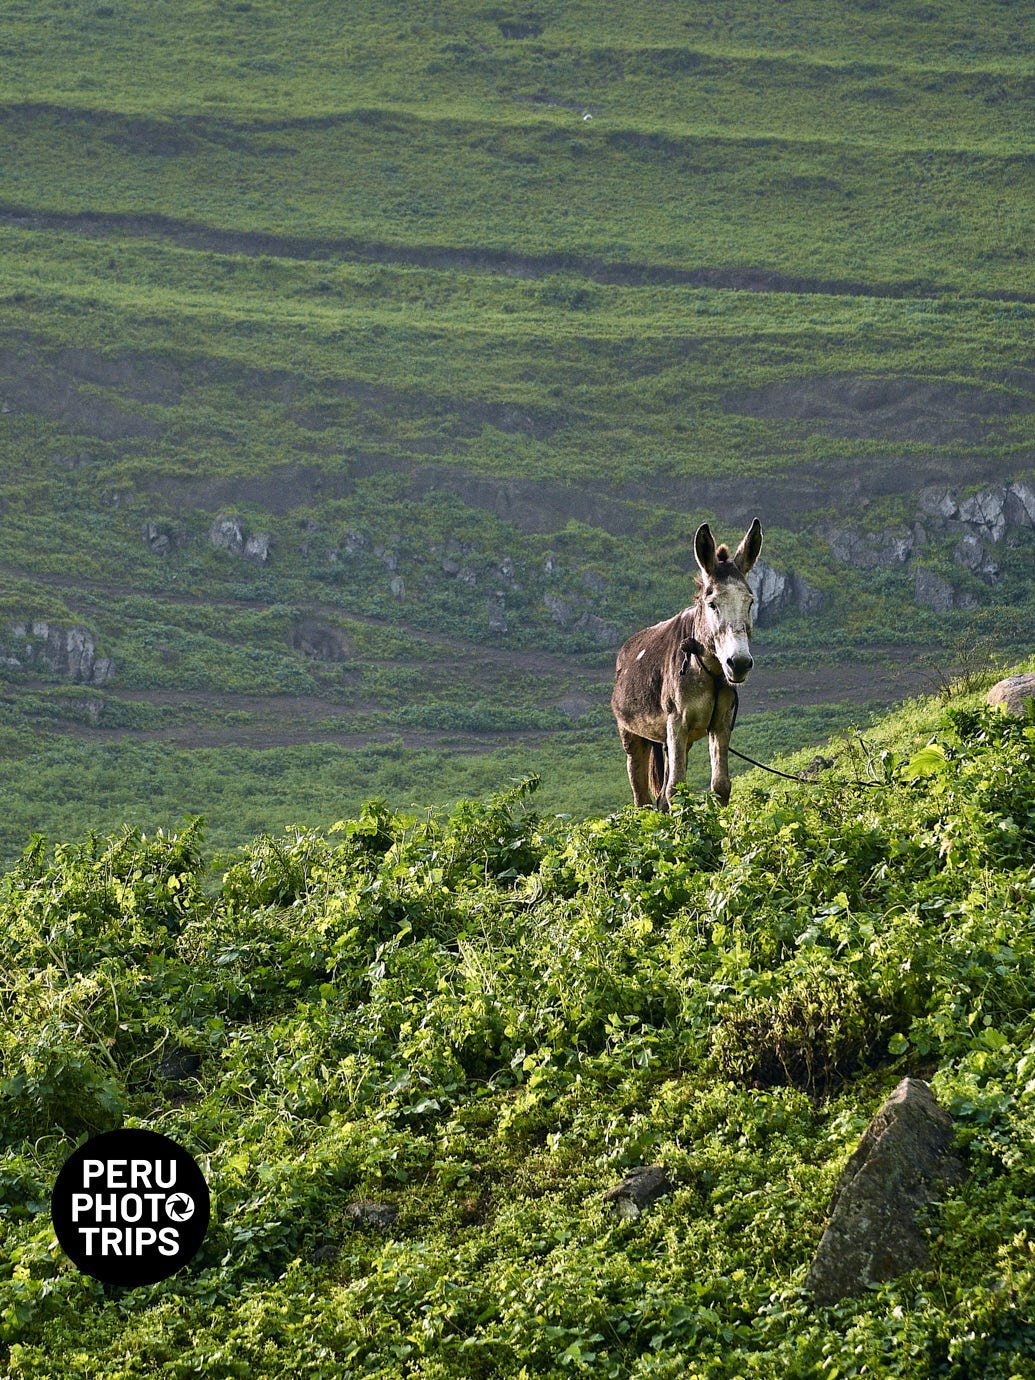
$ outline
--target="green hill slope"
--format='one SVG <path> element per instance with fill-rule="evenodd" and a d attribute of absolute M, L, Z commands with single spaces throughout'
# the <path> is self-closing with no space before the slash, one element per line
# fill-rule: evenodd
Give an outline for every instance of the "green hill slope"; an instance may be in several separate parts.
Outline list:
<path fill-rule="evenodd" d="M 0 19 L 2 123 L 0 405 L 2 783 L 8 796 L 0 848 L 12 857 L 34 827 L 66 834 L 131 818 L 149 828 L 204 808 L 214 840 L 229 846 L 261 827 L 327 821 L 379 790 L 403 805 L 448 802 L 514 773 L 542 771 L 550 808 L 606 810 L 622 797 L 622 764 L 606 709 L 612 650 L 627 633 L 686 604 L 694 528 L 706 517 L 729 535 L 759 513 L 767 530 L 765 558 L 790 584 L 765 626 L 742 724 L 759 752 L 810 742 L 920 684 L 919 656 L 986 634 L 1016 654 L 1031 628 L 1034 507 L 1014 498 L 1003 530 L 977 512 L 1032 475 L 1030 16 L 1017 7 L 783 5 L 767 11 L 657 4 L 620 13 L 594 2 L 515 7 L 310 4 L 302 15 L 273 3 L 120 4 L 10 5 Z M 71 632 L 93 648 L 88 663 L 53 650 Z M 930 514 L 947 490 L 979 509 Z"/>
<path fill-rule="evenodd" d="M 948 710 L 928 701 L 909 705 L 866 736 L 833 743 L 811 789 L 745 778 L 726 812 L 688 793 L 672 816 L 630 810 L 575 825 L 533 812 L 527 786 L 460 807 L 443 823 L 399 817 L 376 802 L 330 832 L 261 838 L 214 884 L 196 831 L 146 838 L 131 830 L 84 846 L 31 849 L 0 885 L 8 961 L 0 1009 L 2 1329 L 8 1376 L 619 1376 L 1026 1376 L 1035 1364 L 1031 1183 L 1035 1121 L 1033 874 L 1035 721 L 987 710 L 971 695 Z M 184 1142 L 201 1160 L 213 1191 L 214 1224 L 188 1271 L 152 1288 L 111 1293 L 73 1270 L 55 1246 L 46 1203 L 57 1168 L 84 1132 L 141 1123 Z M 817 1308 L 802 1287 L 833 1185 L 870 1114 L 905 1072 L 926 1077 L 952 1116 L 968 1175 L 926 1216 L 931 1263 L 833 1307 Z M 632 1165 L 665 1163 L 674 1189 L 633 1222 L 615 1219 L 601 1197 Z M 863 772 L 876 789 L 839 786 Z"/>

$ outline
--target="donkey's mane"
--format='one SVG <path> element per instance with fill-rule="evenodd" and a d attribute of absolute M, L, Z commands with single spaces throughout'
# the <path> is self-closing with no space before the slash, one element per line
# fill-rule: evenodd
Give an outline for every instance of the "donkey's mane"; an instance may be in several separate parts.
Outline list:
<path fill-rule="evenodd" d="M 716 549 L 716 563 L 714 575 L 714 580 L 718 583 L 734 577 L 744 578 L 740 569 L 730 555 L 728 547 L 722 545 Z M 698 590 L 702 590 L 706 583 L 706 577 L 699 571 L 695 577 Z"/>

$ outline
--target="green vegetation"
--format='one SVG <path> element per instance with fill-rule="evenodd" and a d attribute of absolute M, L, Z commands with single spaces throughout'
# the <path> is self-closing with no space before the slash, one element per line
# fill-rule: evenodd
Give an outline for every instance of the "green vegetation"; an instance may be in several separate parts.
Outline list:
<path fill-rule="evenodd" d="M 533 809 L 532 780 L 436 819 L 401 816 L 376 800 L 326 833 L 301 828 L 259 838 L 213 879 L 198 826 L 146 837 L 133 827 L 74 846 L 34 843 L 0 884 L 8 957 L 0 999 L 2 1328 L 10 1377 L 287 1376 L 890 1376 L 1013 1379 L 1035 1367 L 1035 1242 L 1030 1187 L 1035 1167 L 1035 936 L 1031 924 L 1035 838 L 1035 715 L 1012 719 L 967 696 L 950 707 L 917 701 L 865 734 L 833 741 L 813 790 L 744 776 L 727 811 L 688 791 L 670 816 L 629 809 L 574 825 Z M 924 1075 L 954 1117 L 968 1176 L 927 1214 L 931 1264 L 831 1308 L 817 1308 L 801 1287 L 834 1183 L 864 1124 L 905 1072 Z M 46 1204 L 57 1167 L 85 1132 L 141 1123 L 179 1139 L 201 1158 L 214 1195 L 213 1225 L 195 1264 L 162 1285 L 109 1291 L 76 1272 L 56 1249 Z M 665 1163 L 675 1189 L 631 1223 L 609 1215 L 601 1196 L 631 1165 Z M 348 1205 L 369 1199 L 398 1209 L 388 1228 L 354 1225 Z M 838 786 L 862 773 L 878 790 Z"/>

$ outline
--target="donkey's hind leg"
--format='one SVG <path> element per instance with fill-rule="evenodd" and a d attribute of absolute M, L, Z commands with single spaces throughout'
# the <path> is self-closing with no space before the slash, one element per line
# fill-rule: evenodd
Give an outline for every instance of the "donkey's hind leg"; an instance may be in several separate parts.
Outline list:
<path fill-rule="evenodd" d="M 622 729 L 620 733 L 622 743 L 627 756 L 627 768 L 635 806 L 639 807 L 648 806 L 652 803 L 649 782 L 649 771 L 651 742 L 628 730 Z"/>

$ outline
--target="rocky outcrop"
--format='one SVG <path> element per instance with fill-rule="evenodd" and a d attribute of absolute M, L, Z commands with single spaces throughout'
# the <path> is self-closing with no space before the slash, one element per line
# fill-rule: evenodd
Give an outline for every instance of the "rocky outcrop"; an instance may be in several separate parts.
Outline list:
<path fill-rule="evenodd" d="M 914 595 L 916 603 L 930 608 L 936 612 L 945 612 L 955 608 L 970 609 L 977 607 L 977 598 L 968 591 L 957 590 L 950 582 L 928 567 L 916 567 L 914 575 Z"/>
<path fill-rule="evenodd" d="M 907 564 L 913 553 L 916 538 L 913 533 L 904 531 L 890 531 L 874 534 L 849 529 L 829 528 L 822 533 L 832 552 L 840 561 L 855 568 L 865 570 L 891 568 Z"/>
<path fill-rule="evenodd" d="M 926 1264 L 928 1257 L 927 1240 L 916 1221 L 917 1213 L 950 1184 L 962 1178 L 962 1164 L 950 1153 L 954 1127 L 949 1114 L 939 1106 L 926 1082 L 905 1077 L 872 1120 L 838 1182 L 829 1209 L 828 1221 L 804 1285 L 823 1305 L 863 1292 L 867 1287 Z"/>
<path fill-rule="evenodd" d="M 268 562 L 271 550 L 272 538 L 268 532 L 262 531 L 251 535 L 246 538 L 243 551 L 245 558 L 256 564 L 264 565 Z"/>
<path fill-rule="evenodd" d="M 108 683 L 114 675 L 114 663 L 111 657 L 97 656 L 95 636 L 90 629 L 81 625 L 60 625 L 37 619 L 30 622 L 16 622 L 10 626 L 11 655 L 4 657 L 4 662 L 13 669 L 29 668 L 46 670 L 74 683 L 101 685 Z"/>
<path fill-rule="evenodd" d="M 821 606 L 823 596 L 821 592 L 794 571 L 782 573 L 761 560 L 757 560 L 747 579 L 756 599 L 755 620 L 760 626 L 766 626 L 776 621 L 783 613 L 794 610 L 807 614 Z"/>
<path fill-rule="evenodd" d="M 956 490 L 945 486 L 927 486 L 917 496 L 917 519 L 910 529 L 895 529 L 876 533 L 833 527 L 820 531 L 837 560 L 859 570 L 911 568 L 914 576 L 914 595 L 917 603 L 941 612 L 957 608 L 976 608 L 978 600 L 972 591 L 958 590 L 942 576 L 913 562 L 929 541 L 956 538 L 952 559 L 958 568 L 992 586 L 1002 577 L 1002 563 L 989 548 L 1001 543 L 1014 544 L 1019 534 L 1035 529 L 1035 486 L 1024 479 L 1007 486 L 990 486 L 962 499 Z"/>
<path fill-rule="evenodd" d="M 996 545 L 1011 533 L 1035 528 L 1035 485 L 1025 479 L 1007 486 L 990 486 L 961 500 L 955 489 L 930 485 L 918 495 L 918 514 L 947 534 L 970 535 Z"/>
<path fill-rule="evenodd" d="M 224 512 L 216 518 L 209 531 L 209 538 L 212 546 L 236 556 L 241 556 L 258 565 L 268 564 L 272 545 L 272 535 L 265 531 L 248 534 L 244 521 L 239 515 Z"/>
<path fill-rule="evenodd" d="M 211 544 L 218 549 L 226 550 L 232 554 L 238 555 L 243 553 L 245 542 L 245 529 L 243 521 L 239 516 L 231 514 L 220 514 L 212 524 L 209 534 Z"/>
<path fill-rule="evenodd" d="M 1028 673 L 1011 676 L 1000 681 L 988 691 L 986 699 L 989 704 L 1000 705 L 1009 713 L 1019 715 L 1024 714 L 1035 697 L 1035 674 Z"/>
<path fill-rule="evenodd" d="M 953 558 L 956 565 L 979 577 L 987 583 L 992 584 L 997 582 L 1001 573 L 1000 563 L 992 556 L 981 539 L 973 533 L 967 533 L 955 547 Z"/>

